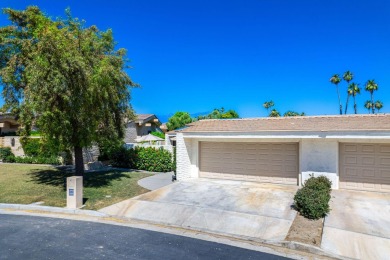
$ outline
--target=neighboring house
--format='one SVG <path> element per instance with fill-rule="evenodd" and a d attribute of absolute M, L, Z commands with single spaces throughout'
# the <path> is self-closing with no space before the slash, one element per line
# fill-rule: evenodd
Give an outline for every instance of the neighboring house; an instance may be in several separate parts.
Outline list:
<path fill-rule="evenodd" d="M 20 143 L 19 138 L 19 137 L 15 135 L 20 126 L 17 122 L 14 116 L 9 113 L 0 113 L 0 147 L 10 147 L 13 153 L 18 156 L 24 155 L 24 152 Z"/>
<path fill-rule="evenodd" d="M 325 175 L 331 179 L 333 188 L 386 192 L 390 192 L 390 115 L 381 114 L 377 115 L 318 116 L 271 118 L 237 119 L 217 120 L 202 120 L 190 124 L 176 135 L 177 143 L 177 180 L 192 178 L 212 178 L 300 185 L 312 174 L 316 176 Z"/>
<path fill-rule="evenodd" d="M 0 136 L 7 135 L 14 133 L 18 130 L 19 126 L 20 126 L 15 119 L 15 117 L 9 113 L 0 113 Z"/>
<path fill-rule="evenodd" d="M 125 133 L 125 137 L 124 139 L 125 143 L 135 143 L 136 139 L 155 131 L 159 132 L 163 132 L 160 128 L 161 123 L 157 117 L 153 114 L 139 114 L 138 116 L 137 114 L 137 119 L 126 124 Z"/>

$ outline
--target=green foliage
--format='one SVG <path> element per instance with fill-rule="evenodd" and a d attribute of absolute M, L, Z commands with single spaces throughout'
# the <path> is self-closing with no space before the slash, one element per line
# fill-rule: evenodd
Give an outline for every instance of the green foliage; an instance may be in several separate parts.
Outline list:
<path fill-rule="evenodd" d="M 59 152 L 58 147 L 59 146 L 52 145 L 48 142 L 45 142 L 43 139 L 39 138 L 26 138 L 26 137 L 20 139 L 21 144 L 23 149 L 26 156 L 35 157 L 46 157 L 48 158 L 57 156 Z"/>
<path fill-rule="evenodd" d="M 19 11 L 8 8 L 3 10 L 13 25 L 0 28 L 0 82 L 3 86 L 3 96 L 5 100 L 5 110 L 14 112 L 19 118 L 19 123 L 24 126 L 21 135 L 28 136 L 33 124 L 37 126 L 43 138 L 63 150 L 74 149 L 76 157 L 76 173 L 80 176 L 83 172 L 82 147 L 87 147 L 104 138 L 115 139 L 121 139 L 124 134 L 124 118 L 128 118 L 132 113 L 129 88 L 137 86 L 130 78 L 125 71 L 127 67 L 126 50 L 117 48 L 111 30 L 101 31 L 95 26 L 86 27 L 83 21 L 72 17 L 68 9 L 66 18 L 59 18 L 53 20 L 36 6 L 30 6 L 25 10 Z"/>
<path fill-rule="evenodd" d="M 302 215 L 310 219 L 318 219 L 323 217 L 330 211 L 329 204 L 331 189 L 331 181 L 327 178 L 323 176 L 319 177 L 312 177 L 307 180 L 302 188 L 298 190 L 294 197 L 295 206 L 300 213 Z"/>
<path fill-rule="evenodd" d="M 136 156 L 136 168 L 142 170 L 150 171 L 155 172 L 168 172 L 173 170 L 173 161 L 172 154 L 168 151 L 162 148 L 157 149 L 150 147 L 145 148 L 141 147 L 139 148 L 135 148 Z"/>
<path fill-rule="evenodd" d="M 269 111 L 269 109 L 273 107 L 274 105 L 274 103 L 271 99 L 270 101 L 267 101 L 263 103 L 263 107 Z"/>
<path fill-rule="evenodd" d="M 54 156 L 50 157 L 32 157 L 26 156 L 28 157 L 14 157 L 14 162 L 18 163 L 35 164 L 46 164 L 59 165 L 60 163 L 59 158 Z"/>
<path fill-rule="evenodd" d="M 290 110 L 286 112 L 282 115 L 285 117 L 289 117 L 300 116 L 305 116 L 305 113 L 304 112 L 300 113 L 293 111 Z"/>
<path fill-rule="evenodd" d="M 207 115 L 203 116 L 198 116 L 197 120 L 208 119 L 224 119 L 235 118 L 239 118 L 239 117 L 238 113 L 234 110 L 230 110 L 226 111 L 225 110 L 223 107 L 219 109 L 214 109 L 212 112 Z"/>
<path fill-rule="evenodd" d="M 183 127 L 187 124 L 193 122 L 193 120 L 188 112 L 176 112 L 172 117 L 171 116 L 166 124 L 169 131 L 177 129 Z"/>
<path fill-rule="evenodd" d="M 115 167 L 136 169 L 149 171 L 156 172 L 168 172 L 174 170 L 174 165 L 172 155 L 169 151 L 161 148 L 160 149 L 156 149 L 152 147 L 137 147 L 133 149 L 128 149 L 122 146 L 117 149 L 116 151 L 111 154 L 112 165 Z"/>
<path fill-rule="evenodd" d="M 275 109 L 274 109 L 270 112 L 269 117 L 280 117 L 280 112 Z"/>
<path fill-rule="evenodd" d="M 12 152 L 10 147 L 1 147 L 0 150 L 0 160 L 1 160 L 5 161 L 7 157 L 14 157 L 14 154 Z"/>
<path fill-rule="evenodd" d="M 165 134 L 162 132 L 161 132 L 154 131 L 150 133 L 155 136 L 160 138 L 165 139 Z"/>

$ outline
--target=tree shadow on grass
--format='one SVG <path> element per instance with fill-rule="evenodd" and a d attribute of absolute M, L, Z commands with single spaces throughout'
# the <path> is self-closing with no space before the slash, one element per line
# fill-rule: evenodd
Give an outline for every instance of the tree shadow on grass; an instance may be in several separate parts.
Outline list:
<path fill-rule="evenodd" d="M 61 187 L 66 191 L 66 178 L 69 177 L 74 176 L 74 170 L 67 167 L 58 167 L 55 169 L 39 170 L 31 172 L 29 174 L 31 178 L 31 182 L 38 184 L 50 185 L 51 186 Z M 114 170 L 87 172 L 84 173 L 83 184 L 84 187 L 89 187 L 96 188 L 103 187 L 111 185 L 112 181 L 117 180 L 123 178 L 132 178 L 126 174 L 122 171 L 112 169 Z"/>

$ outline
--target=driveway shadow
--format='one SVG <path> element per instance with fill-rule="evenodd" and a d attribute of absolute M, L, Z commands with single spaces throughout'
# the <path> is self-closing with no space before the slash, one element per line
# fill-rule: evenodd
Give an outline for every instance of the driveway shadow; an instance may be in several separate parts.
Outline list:
<path fill-rule="evenodd" d="M 58 167 L 55 169 L 40 170 L 34 171 L 29 173 L 32 182 L 39 184 L 61 187 L 66 191 L 66 178 L 69 177 L 74 176 L 74 170 L 67 167 Z M 111 185 L 111 181 L 123 178 L 132 178 L 126 174 L 122 171 L 114 169 L 110 170 L 102 171 L 86 172 L 84 173 L 83 184 L 84 187 L 88 187 L 97 188 Z"/>

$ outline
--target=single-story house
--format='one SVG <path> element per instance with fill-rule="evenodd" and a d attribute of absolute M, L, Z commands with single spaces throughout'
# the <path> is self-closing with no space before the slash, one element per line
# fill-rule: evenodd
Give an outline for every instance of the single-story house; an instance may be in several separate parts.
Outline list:
<path fill-rule="evenodd" d="M 386 192 L 390 192 L 390 115 L 386 114 L 372 115 L 316 116 L 240 119 L 210 120 L 203 120 L 192 123 L 176 134 L 177 148 L 177 180 L 192 178 L 212 178 L 276 183 L 300 186 L 311 174 L 318 175 L 324 175 L 330 178 L 334 189 L 347 189 Z"/>
<path fill-rule="evenodd" d="M 135 143 L 136 139 L 155 131 L 159 132 L 163 132 L 160 128 L 161 123 L 155 114 L 138 114 L 136 120 L 131 121 L 126 124 L 125 129 L 125 137 L 124 139 L 125 143 Z"/>

